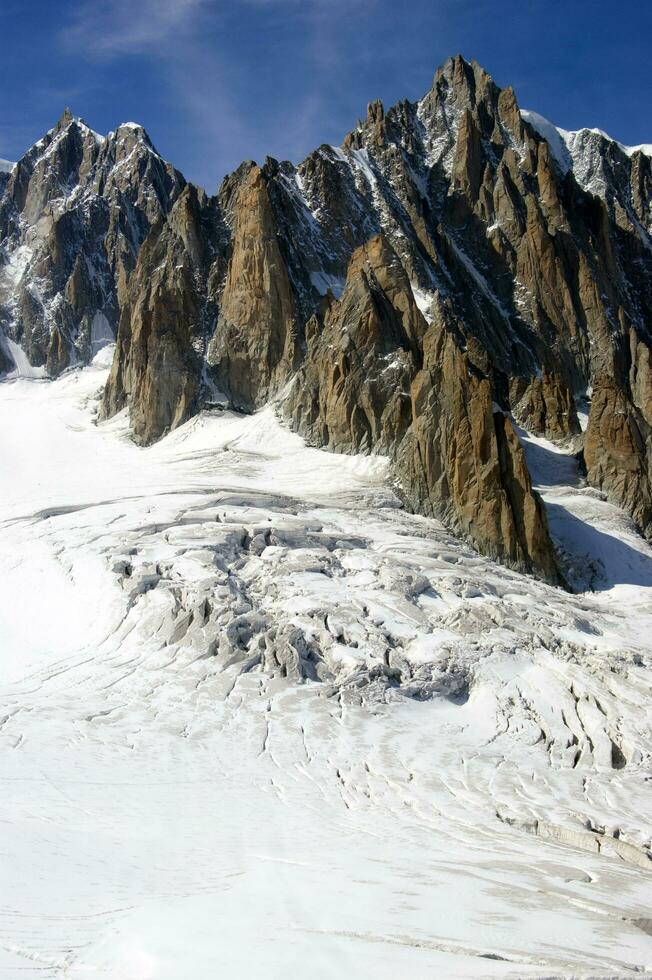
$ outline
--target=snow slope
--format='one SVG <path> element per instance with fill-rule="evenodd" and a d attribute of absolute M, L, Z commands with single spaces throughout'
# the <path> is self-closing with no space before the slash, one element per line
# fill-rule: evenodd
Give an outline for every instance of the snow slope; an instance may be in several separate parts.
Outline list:
<path fill-rule="evenodd" d="M 572 159 L 568 149 L 574 142 L 576 138 L 586 134 L 595 134 L 616 145 L 629 157 L 639 152 L 652 157 L 652 144 L 642 144 L 634 146 L 628 146 L 614 139 L 601 129 L 586 127 L 580 130 L 569 131 L 556 126 L 537 112 L 530 110 L 521 110 L 522 117 L 549 143 L 554 156 L 564 173 L 572 166 Z"/>
<path fill-rule="evenodd" d="M 341 457 L 307 447 L 278 423 L 271 407 L 252 417 L 205 412 L 150 449 L 131 444 L 123 416 L 98 426 L 93 419 L 112 350 L 104 348 L 91 367 L 49 382 L 24 377 L 0 384 L 0 494 L 0 650 L 1 977 L 130 978 L 266 977 L 619 977 L 652 969 L 650 829 L 652 554 L 622 514 L 582 484 L 573 460 L 549 444 L 521 434 L 571 576 L 596 590 L 574 595 L 541 584 L 477 556 L 436 523 L 401 511 L 383 458 Z"/>

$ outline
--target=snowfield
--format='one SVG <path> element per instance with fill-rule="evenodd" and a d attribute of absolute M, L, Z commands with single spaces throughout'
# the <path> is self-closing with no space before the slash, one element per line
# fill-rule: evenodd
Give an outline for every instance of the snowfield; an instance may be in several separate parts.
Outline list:
<path fill-rule="evenodd" d="M 651 779 L 652 552 L 620 511 L 583 483 L 572 455 L 521 432 L 570 579 L 587 591 L 564 593 L 482 558 L 436 523 L 402 511 L 384 458 L 340 456 L 310 448 L 278 422 L 271 406 L 251 418 L 220 411 L 204 413 L 149 449 L 132 444 L 124 416 L 97 426 L 97 400 L 113 351 L 105 347 L 90 368 L 71 371 L 55 382 L 20 377 L 1 383 L 0 642 L 0 978 L 191 980 L 208 977 L 268 978 L 617 977 L 652 972 Z"/>

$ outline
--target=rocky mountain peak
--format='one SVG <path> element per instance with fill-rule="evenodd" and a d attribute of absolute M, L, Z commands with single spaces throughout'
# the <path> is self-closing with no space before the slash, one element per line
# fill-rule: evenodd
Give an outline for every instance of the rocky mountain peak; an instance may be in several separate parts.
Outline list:
<path fill-rule="evenodd" d="M 60 132 L 73 122 L 74 117 L 70 107 L 66 106 L 61 116 L 55 125 L 55 132 Z"/>
<path fill-rule="evenodd" d="M 476 117 L 481 106 L 488 108 L 495 105 L 500 91 L 491 77 L 476 61 L 469 62 L 462 55 L 456 55 L 443 64 L 435 74 L 431 88 L 422 101 L 427 105 L 434 103 L 444 104 L 451 112 L 459 112 L 468 108 Z"/>
<path fill-rule="evenodd" d="M 55 374 L 79 359 L 84 360 L 114 338 L 121 305 L 138 250 L 152 226 L 167 212 L 185 184 L 181 175 L 159 157 L 142 127 L 128 124 L 104 139 L 67 108 L 55 126 L 20 159 L 8 176 L 0 202 L 0 228 L 3 262 L 0 266 L 0 324 L 9 342 L 21 344 L 33 365 Z"/>
<path fill-rule="evenodd" d="M 125 155 L 132 151 L 136 147 L 143 147 L 159 156 L 146 130 L 140 125 L 129 121 L 128 123 L 120 124 L 114 132 L 109 134 L 109 138 L 116 146 L 121 148 L 121 155 Z"/>
<path fill-rule="evenodd" d="M 96 140 L 101 141 L 102 137 L 98 133 L 94 133 L 90 126 L 82 117 L 74 115 L 70 107 L 66 106 L 61 115 L 50 132 L 57 136 L 72 126 L 76 127 L 84 133 L 91 133 L 95 136 Z"/>
<path fill-rule="evenodd" d="M 128 405 L 137 439 L 149 443 L 207 403 L 228 400 L 237 410 L 252 411 L 273 399 L 303 436 L 339 451 L 389 453 L 407 505 L 442 518 L 482 550 L 558 582 L 559 574 L 547 524 L 520 446 L 517 425 L 585 452 L 588 479 L 629 510 L 645 533 L 652 535 L 652 429 L 650 345 L 652 314 L 652 175 L 650 158 L 642 149 L 630 151 L 599 133 L 566 134 L 520 108 L 513 88 L 501 89 L 481 66 L 458 55 L 443 64 L 423 99 L 386 108 L 376 100 L 339 147 L 322 145 L 297 166 L 268 157 L 261 167 L 249 160 L 225 178 L 215 199 L 194 188 L 157 153 L 142 126 L 127 122 L 103 140 L 72 117 L 50 132 L 10 173 L 0 205 L 5 263 L 0 269 L 0 313 L 6 336 L 53 373 L 90 354 L 119 327 L 115 360 L 103 402 L 105 415 Z M 586 436 L 581 430 L 574 402 L 585 404 L 594 390 Z"/>
<path fill-rule="evenodd" d="M 374 101 L 369 103 L 367 109 L 367 121 L 375 125 L 381 123 L 385 115 L 383 103 L 379 100 Z"/>

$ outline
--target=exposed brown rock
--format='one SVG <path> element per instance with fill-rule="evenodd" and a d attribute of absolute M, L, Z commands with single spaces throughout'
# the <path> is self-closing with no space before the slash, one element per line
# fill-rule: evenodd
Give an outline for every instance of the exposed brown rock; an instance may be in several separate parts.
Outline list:
<path fill-rule="evenodd" d="M 134 435 L 138 442 L 149 443 L 180 424 L 196 411 L 201 383 L 201 344 L 205 341 L 210 315 L 197 288 L 197 277 L 202 274 L 206 279 L 213 256 L 209 238 L 202 233 L 202 208 L 207 206 L 205 195 L 187 184 L 162 230 L 155 229 L 141 250 L 120 323 L 115 357 L 103 397 L 102 416 L 109 417 L 128 403 Z"/>
<path fill-rule="evenodd" d="M 24 281 L 8 295 L 0 272 L 0 321 L 35 363 L 57 373 L 72 359 L 88 359 L 95 312 L 120 325 L 115 361 L 102 406 L 107 415 L 128 404 L 136 439 L 150 442 L 219 394 L 239 410 L 252 411 L 271 399 L 283 399 L 286 416 L 314 442 L 340 450 L 389 453 L 411 507 L 442 517 L 484 551 L 556 580 L 556 564 L 543 513 L 508 413 L 524 426 L 553 440 L 582 442 L 573 397 L 595 388 L 585 451 L 589 482 L 601 487 L 649 533 L 652 406 L 652 210 L 651 160 L 589 131 L 574 135 L 562 159 L 521 115 L 513 89 L 500 89 L 480 66 L 456 56 L 440 67 L 425 98 L 385 108 L 377 101 L 339 147 L 320 146 L 300 166 L 268 159 L 262 167 L 246 162 L 224 181 L 216 202 L 183 187 L 183 178 L 162 162 L 138 127 L 129 124 L 102 142 L 79 121 L 65 115 L 44 146 L 29 152 L 6 179 L 0 205 L 0 232 L 10 252 L 36 222 L 44 244 L 35 249 Z M 83 206 L 61 207 L 68 186 L 79 187 Z M 29 288 L 35 276 L 46 288 Z"/>
<path fill-rule="evenodd" d="M 560 580 L 541 502 L 532 489 L 522 449 L 510 421 L 495 411 L 490 379 L 479 376 L 450 333 L 440 324 L 428 325 L 416 307 L 407 277 L 389 243 L 379 236 L 353 254 L 343 298 L 328 309 L 323 330 L 309 346 L 307 362 L 299 372 L 286 406 L 295 425 L 310 438 L 337 450 L 389 452 L 395 460 L 407 502 L 416 510 L 440 517 L 488 554 L 537 572 L 552 581 Z"/>
<path fill-rule="evenodd" d="M 533 490 L 521 446 L 510 422 L 495 406 L 490 380 L 477 375 L 448 332 L 433 325 L 426 341 L 425 366 L 412 383 L 412 427 L 400 456 L 401 471 L 406 474 L 410 500 L 415 508 L 443 518 L 466 535 L 485 553 L 527 568 L 552 581 L 559 581 L 559 575 L 542 504 Z"/>
<path fill-rule="evenodd" d="M 69 365 L 69 350 L 64 338 L 59 328 L 55 327 L 51 334 L 47 355 L 46 366 L 47 373 L 51 376 L 57 376 Z"/>
<path fill-rule="evenodd" d="M 564 440 L 581 432 L 573 397 L 568 387 L 558 374 L 544 370 L 542 374 L 531 379 L 515 378 L 510 382 L 510 400 L 513 414 L 517 421 L 527 429 L 554 441 Z"/>
<path fill-rule="evenodd" d="M 458 135 L 453 163 L 451 191 L 461 191 L 473 204 L 477 200 L 484 169 L 484 163 L 481 136 L 470 111 L 466 109 L 463 114 Z"/>
<path fill-rule="evenodd" d="M 629 511 L 645 535 L 652 540 L 652 470 L 650 463 L 652 456 L 652 430 L 640 411 L 632 404 L 625 390 L 610 377 L 603 375 L 595 380 L 584 450 L 588 478 L 591 483 L 607 492 L 611 498 Z"/>
<path fill-rule="evenodd" d="M 340 302 L 331 301 L 321 332 L 315 325 L 311 331 L 306 360 L 297 375 L 284 408 L 298 429 L 313 441 L 339 451 L 370 451 L 389 452 L 396 448 L 410 421 L 408 386 L 415 369 L 419 338 L 426 325 L 415 304 L 407 277 L 391 247 L 379 235 L 357 250 L 351 260 L 346 286 Z"/>
<path fill-rule="evenodd" d="M 630 337 L 631 365 L 629 379 L 633 403 L 639 410 L 648 425 L 652 427 L 652 350 L 648 344 L 638 338 L 635 332 L 631 330 Z"/>
<path fill-rule="evenodd" d="M 233 241 L 227 276 L 221 300 L 219 319 L 209 350 L 209 362 L 213 368 L 217 384 L 226 391 L 236 408 L 251 410 L 264 402 L 277 384 L 286 379 L 294 363 L 296 340 L 295 301 L 286 266 L 276 238 L 276 227 L 264 176 L 260 168 L 253 164 L 239 187 L 234 207 Z"/>
<path fill-rule="evenodd" d="M 589 197 L 568 178 L 564 183 L 549 148 L 521 118 L 513 90 L 500 90 L 480 67 L 456 56 L 443 66 L 417 112 L 409 102 L 385 110 L 380 103 L 370 103 L 366 119 L 345 140 L 342 152 L 320 147 L 296 172 L 287 164 L 246 165 L 225 181 L 220 197 L 230 230 L 225 284 L 215 286 L 219 310 L 208 359 L 212 379 L 238 409 L 252 410 L 280 392 L 298 369 L 287 410 L 295 425 L 315 442 L 337 449 L 390 452 L 414 508 L 441 515 L 484 550 L 555 578 L 555 562 L 543 515 L 511 424 L 494 406 L 510 407 L 521 424 L 554 440 L 580 436 L 573 395 L 600 373 L 618 379 L 627 399 L 649 401 L 645 353 L 633 356 L 629 382 L 622 340 L 615 339 L 614 318 L 631 349 L 649 351 L 626 312 L 632 288 L 618 259 L 623 249 L 641 260 L 640 246 L 616 240 L 616 226 L 629 234 L 635 227 L 633 213 Z M 633 498 L 593 464 L 588 475 L 634 512 Z M 410 282 L 427 283 L 433 298 L 429 325 L 414 303 Z M 339 302 L 315 289 L 315 281 L 344 280 L 347 284 Z M 438 161 L 424 169 L 423 131 L 436 133 Z M 639 195 L 647 193 L 647 164 L 635 160 L 630 178 Z M 652 298 L 637 293 L 639 307 Z"/>

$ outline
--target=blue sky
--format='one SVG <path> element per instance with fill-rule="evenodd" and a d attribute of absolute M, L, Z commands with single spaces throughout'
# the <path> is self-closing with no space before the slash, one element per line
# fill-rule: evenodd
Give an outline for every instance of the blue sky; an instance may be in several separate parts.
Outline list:
<path fill-rule="evenodd" d="M 652 24 L 651 0 L 326 0 L 1 0 L 0 13 L 0 157 L 14 159 L 54 124 L 66 104 L 102 133 L 129 119 L 143 124 L 162 154 L 192 179 L 214 192 L 223 175 L 247 157 L 261 161 L 266 154 L 298 161 L 321 142 L 339 143 L 374 97 L 389 105 L 403 97 L 419 98 L 430 85 L 435 68 L 454 52 L 479 61 L 501 85 L 513 84 L 522 107 L 536 110 L 567 129 L 596 125 L 627 144 L 652 142 L 652 76 L 649 52 Z"/>

